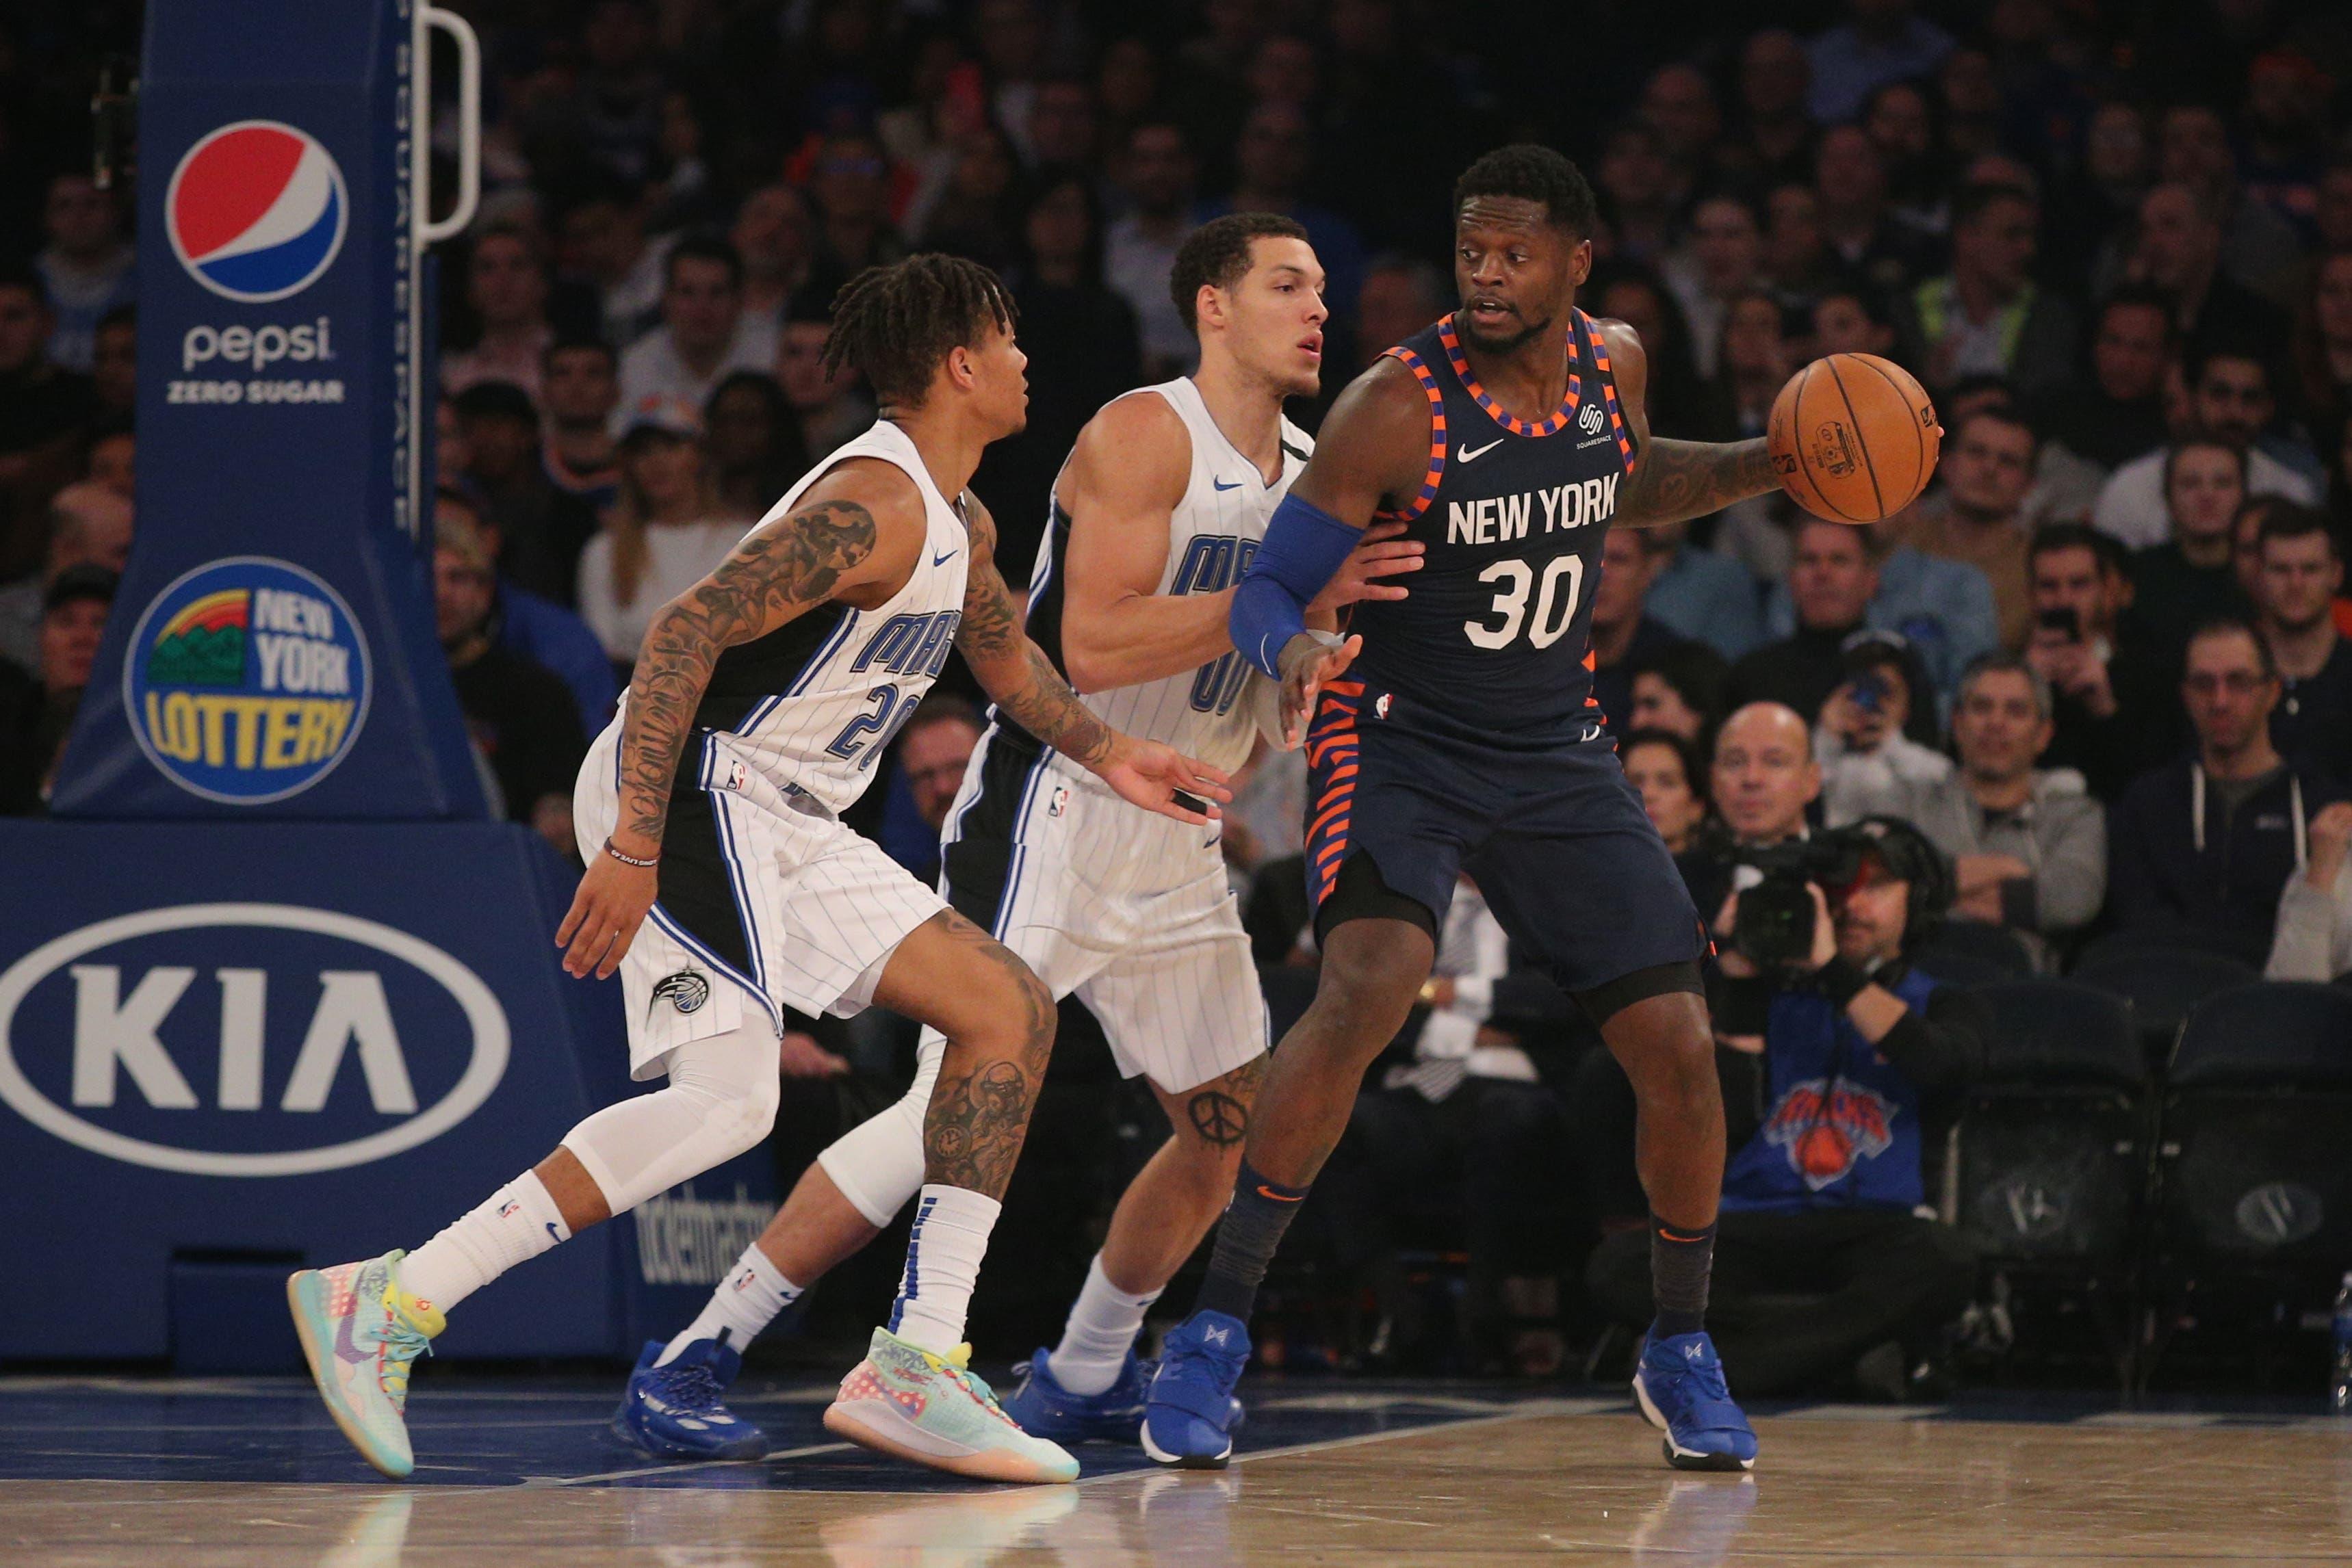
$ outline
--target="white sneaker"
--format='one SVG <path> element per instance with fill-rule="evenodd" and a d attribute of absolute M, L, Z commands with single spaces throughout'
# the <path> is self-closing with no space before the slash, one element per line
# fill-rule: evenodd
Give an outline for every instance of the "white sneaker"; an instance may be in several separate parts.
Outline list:
<path fill-rule="evenodd" d="M 1058 1445 L 1029 1436 L 1002 1411 L 988 1384 L 968 1370 L 968 1344 L 943 1357 L 877 1328 L 866 1357 L 845 1379 L 823 1420 L 828 1430 L 858 1445 L 972 1479 L 1021 1483 L 1068 1482 L 1077 1478 L 1079 1464 Z"/>
<path fill-rule="evenodd" d="M 398 1288 L 394 1267 L 404 1254 L 397 1249 L 381 1258 L 291 1275 L 286 1290 L 299 1339 L 321 1396 L 339 1427 L 371 1465 L 394 1479 L 408 1477 L 415 1466 L 404 1419 L 412 1362 L 446 1325 L 443 1312 Z"/>

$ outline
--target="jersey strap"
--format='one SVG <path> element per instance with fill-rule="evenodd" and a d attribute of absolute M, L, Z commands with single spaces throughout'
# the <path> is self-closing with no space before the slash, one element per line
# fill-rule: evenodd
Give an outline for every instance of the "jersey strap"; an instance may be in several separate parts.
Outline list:
<path fill-rule="evenodd" d="M 1383 357 L 1396 359 L 1412 372 L 1430 402 L 1431 444 L 1424 480 L 1413 500 L 1406 507 L 1376 512 L 1374 520 L 1412 522 L 1424 513 L 1436 496 L 1444 468 L 1448 439 L 1444 393 L 1434 374 L 1419 352 L 1401 344 L 1385 350 Z"/>

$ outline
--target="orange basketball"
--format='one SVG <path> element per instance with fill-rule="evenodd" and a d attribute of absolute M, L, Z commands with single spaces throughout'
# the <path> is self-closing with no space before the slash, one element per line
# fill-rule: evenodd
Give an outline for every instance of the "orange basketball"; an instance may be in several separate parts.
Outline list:
<path fill-rule="evenodd" d="M 1879 520 L 1905 508 L 1925 488 L 1936 467 L 1942 432 L 1928 394 L 1909 372 L 1887 360 L 1867 354 L 1838 353 L 1809 363 L 1785 385 L 1773 404 L 1767 431 L 1770 456 L 1785 489 L 1808 511 L 1830 520 L 1858 524 Z"/>

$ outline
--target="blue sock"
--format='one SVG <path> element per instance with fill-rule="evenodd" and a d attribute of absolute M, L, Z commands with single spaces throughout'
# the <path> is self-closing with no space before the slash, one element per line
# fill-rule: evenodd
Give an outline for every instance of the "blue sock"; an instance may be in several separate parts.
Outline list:
<path fill-rule="evenodd" d="M 1215 1311 L 1246 1322 L 1274 1252 L 1309 1189 L 1274 1183 L 1254 1171 L 1245 1161 L 1239 1169 L 1234 1196 L 1220 1225 L 1210 1267 L 1195 1302 L 1195 1311 Z"/>

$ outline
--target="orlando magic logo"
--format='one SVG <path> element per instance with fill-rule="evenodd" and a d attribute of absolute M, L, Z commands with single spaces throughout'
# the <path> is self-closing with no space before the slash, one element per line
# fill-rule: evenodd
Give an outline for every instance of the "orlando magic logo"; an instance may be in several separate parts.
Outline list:
<path fill-rule="evenodd" d="M 690 1014 L 699 1009 L 709 998 L 709 983 L 706 977 L 693 970 L 683 970 L 666 977 L 653 986 L 649 1008 L 667 998 L 680 1014 Z"/>

